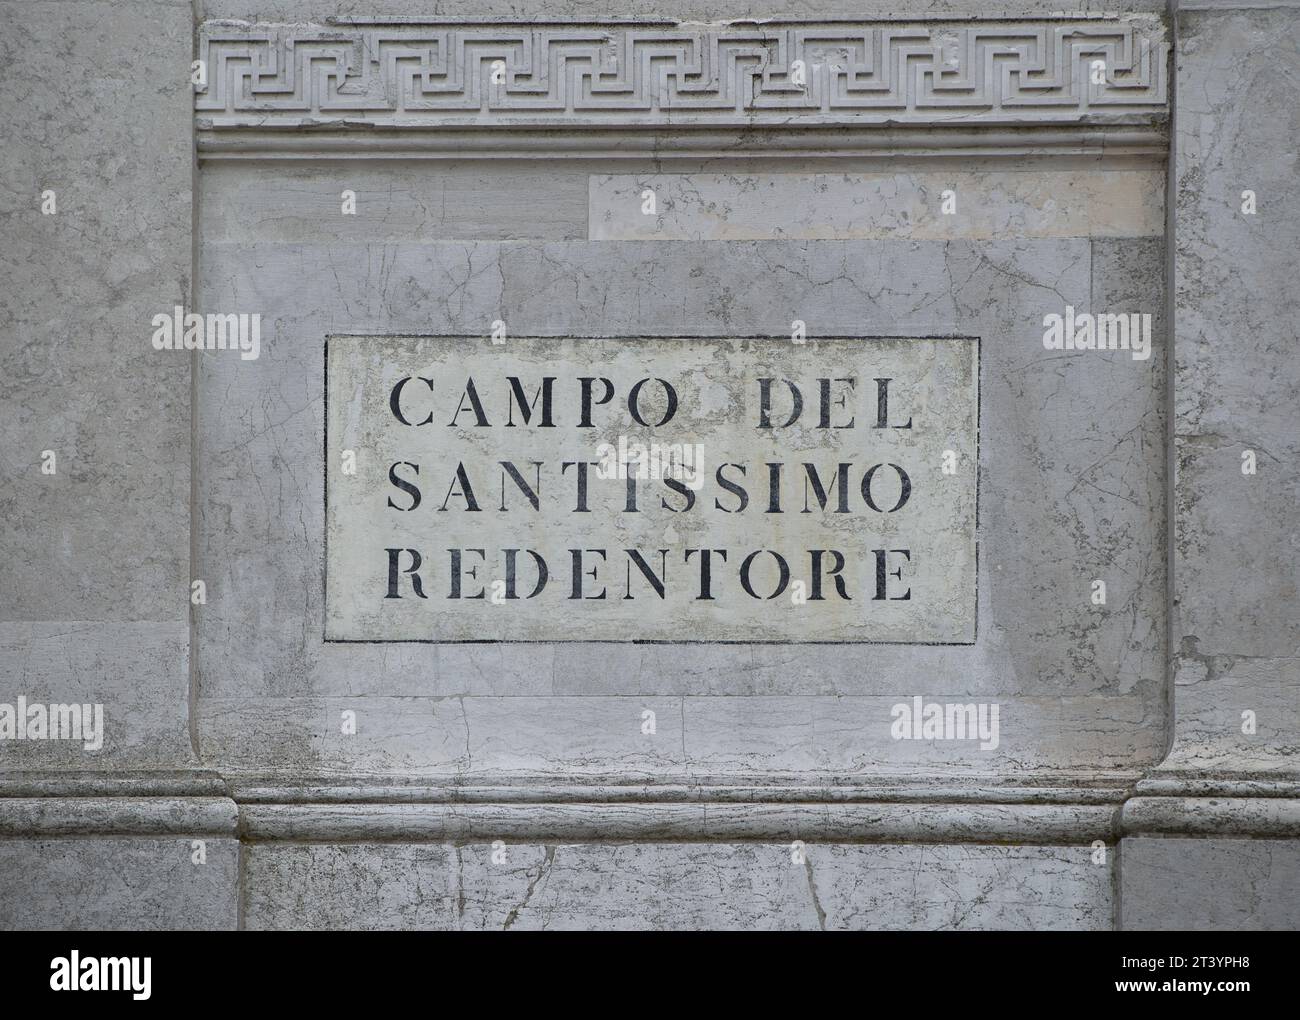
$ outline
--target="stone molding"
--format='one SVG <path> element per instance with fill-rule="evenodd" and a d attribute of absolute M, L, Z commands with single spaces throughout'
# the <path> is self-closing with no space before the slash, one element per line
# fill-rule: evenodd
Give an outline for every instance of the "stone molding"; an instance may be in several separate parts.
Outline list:
<path fill-rule="evenodd" d="M 702 24 L 615 22 L 342 22 L 325 26 L 209 21 L 200 25 L 198 57 L 206 63 L 207 84 L 195 87 L 195 113 L 201 151 L 310 150 L 374 149 L 378 155 L 409 155 L 409 149 L 515 155 L 593 155 L 630 150 L 707 155 L 727 150 L 820 152 L 927 149 L 954 144 L 962 148 L 1037 147 L 1024 131 L 1044 131 L 1047 144 L 1059 146 L 1063 128 L 1073 148 L 1102 140 L 1080 138 L 1080 129 L 1106 131 L 1106 146 L 1158 146 L 1168 115 L 1169 45 L 1160 17 L 1081 17 L 947 22 L 755 21 Z M 1095 60 L 1105 61 L 1104 83 L 1093 83 Z M 884 145 L 868 140 L 883 131 L 893 132 Z M 949 139 L 953 129 L 978 138 Z"/>
<path fill-rule="evenodd" d="M 866 785 L 700 783 L 696 785 L 570 784 L 536 777 L 489 785 L 444 784 L 425 777 L 221 777 L 212 772 L 135 774 L 108 778 L 91 774 L 8 774 L 0 785 L 0 838 L 112 836 L 212 836 L 255 842 L 481 842 L 500 838 L 536 842 L 711 842 L 804 840 L 840 843 L 1012 843 L 1028 845 L 1080 845 L 1138 835 L 1279 838 L 1300 838 L 1300 785 L 1294 776 L 1220 782 L 1216 787 L 1155 782 L 1130 773 L 1054 777 L 1037 785 L 990 777 L 912 776 Z"/>

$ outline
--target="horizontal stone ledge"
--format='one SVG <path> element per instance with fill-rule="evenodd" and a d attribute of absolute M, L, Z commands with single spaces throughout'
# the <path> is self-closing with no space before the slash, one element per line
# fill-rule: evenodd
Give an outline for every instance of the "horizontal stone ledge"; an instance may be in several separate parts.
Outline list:
<path fill-rule="evenodd" d="M 536 842 L 669 841 L 786 841 L 1071 844 L 1141 835 L 1300 838 L 1300 798 L 1133 797 L 1122 804 L 930 802 L 791 802 L 679 801 L 395 803 L 389 802 L 241 803 L 218 797 L 4 797 L 0 799 L 0 839 L 111 836 L 233 837 L 254 841 L 340 842 L 418 842 L 515 840 Z"/>
<path fill-rule="evenodd" d="M 1116 837 L 1116 812 L 1137 776 L 1127 774 L 1054 775 L 1038 784 L 992 776 L 909 775 L 884 777 L 871 784 L 810 783 L 806 776 L 769 777 L 763 784 L 719 777 L 695 783 L 562 782 L 551 776 L 517 776 L 476 785 L 424 776 L 275 776 L 158 773 L 116 777 L 33 774 L 0 776 L 0 838 L 123 835 L 239 836 L 247 840 L 424 842 L 511 839 L 518 841 L 645 841 L 810 840 L 848 842 L 1002 842 L 1035 844 L 1084 843 Z M 214 778 L 230 790 L 229 796 L 175 795 L 178 785 L 207 791 Z"/>
<path fill-rule="evenodd" d="M 622 127 L 556 125 L 546 128 L 493 124 L 473 129 L 457 126 L 419 127 L 340 121 L 284 126 L 262 118 L 221 122 L 199 116 L 196 120 L 196 142 L 200 160 L 245 159 L 600 159 L 604 160 L 739 159 L 839 159 L 859 157 L 919 158 L 950 157 L 1143 157 L 1164 161 L 1170 148 L 1166 129 L 1149 125 L 1018 127 L 1013 124 L 974 127 L 968 123 L 911 127 L 841 124 L 813 127 L 802 125 L 755 128 L 712 127 L 631 129 Z"/>
<path fill-rule="evenodd" d="M 245 775 L 227 777 L 240 808 L 240 837 L 252 841 L 358 842 L 371 841 L 607 841 L 654 842 L 790 841 L 1081 844 L 1116 838 L 1118 808 L 1138 777 L 1136 773 L 1057 773 L 1039 778 L 913 773 L 884 776 L 873 782 L 840 783 L 795 775 L 751 778 L 716 776 L 689 783 L 567 782 L 548 776 L 519 776 L 504 780 L 442 782 L 423 776 L 298 777 Z"/>
<path fill-rule="evenodd" d="M 537 842 L 675 842 L 788 841 L 1061 844 L 1081 844 L 1117 838 L 1116 807 L 1100 805 L 844 804 L 733 804 L 611 803 L 486 804 L 245 804 L 240 807 L 240 837 L 248 841 L 341 842 L 466 842 L 506 840 Z"/>
<path fill-rule="evenodd" d="M 1121 829 L 1124 836 L 1150 835 L 1291 838 L 1300 837 L 1300 798 L 1280 797 L 1152 797 L 1138 796 L 1125 801 L 1120 816 Z"/>
<path fill-rule="evenodd" d="M 1130 786 L 1020 787 L 927 786 L 923 788 L 878 787 L 829 790 L 823 787 L 691 787 L 489 786 L 458 788 L 381 785 L 235 785 L 235 797 L 75 795 L 16 796 L 12 778 L 0 799 L 0 838 L 119 836 L 234 837 L 252 841 L 346 842 L 569 841 L 785 841 L 1072 844 L 1140 835 L 1300 838 L 1300 796 L 1130 796 Z"/>
<path fill-rule="evenodd" d="M 103 798 L 228 797 L 240 803 L 599 803 L 776 803 L 927 802 L 1120 804 L 1143 776 L 1135 770 L 1055 770 L 1039 775 L 952 771 L 883 771 L 866 779 L 805 772 L 721 773 L 640 781 L 623 775 L 566 776 L 549 773 L 468 774 L 272 771 L 225 771 L 197 769 L 168 771 L 128 771 L 114 774 L 66 771 L 0 771 L 0 802 L 7 798 Z"/>
<path fill-rule="evenodd" d="M 237 809 L 233 800 L 223 797 L 14 797 L 0 797 L 0 838 L 112 836 L 143 836 L 232 837 L 237 831 Z"/>
<path fill-rule="evenodd" d="M 963 9 L 959 0 L 936 11 L 900 11 L 895 7 L 878 3 L 854 4 L 855 15 L 840 13 L 818 15 L 817 25 L 861 25 L 865 16 L 877 24 L 939 22 L 946 23 L 981 22 L 1019 17 L 1043 23 L 1087 20 L 1094 23 L 1121 22 L 1128 13 L 1162 14 L 1165 5 L 1149 0 L 1125 0 L 1120 11 L 1044 11 L 1032 0 L 1020 0 L 997 5 L 995 14 Z M 446 27 L 487 26 L 570 27 L 575 26 L 680 27 L 683 23 L 682 17 L 604 15 L 600 17 L 552 14 L 544 17 L 518 17 L 508 14 L 485 13 L 475 18 L 417 14 L 377 15 L 328 15 L 322 19 L 325 25 L 349 28 L 367 28 L 397 26 L 433 26 Z M 735 27 L 776 27 L 805 24 L 808 19 L 776 14 L 769 16 L 718 16 L 713 22 Z M 239 25 L 250 24 L 230 17 L 222 17 L 210 23 Z M 1296 0 L 1271 0 L 1274 4 L 1300 2 Z M 1209 3 L 1225 3 L 1233 0 L 1200 0 Z M 1186 7 L 1193 0 L 1182 0 Z"/>
<path fill-rule="evenodd" d="M 126 770 L 118 772 L 48 771 L 0 771 L 0 798 L 85 797 L 115 798 L 128 797 L 226 797 L 228 793 L 226 781 L 215 771 L 199 769 L 180 770 Z"/>
<path fill-rule="evenodd" d="M 1203 798 L 1208 797 L 1247 798 L 1300 798 L 1300 775 L 1294 774 L 1271 775 L 1255 773 L 1251 774 L 1224 776 L 1190 775 L 1164 775 L 1140 780 L 1134 789 L 1134 796 Z"/>
<path fill-rule="evenodd" d="M 1133 776 L 1082 777 L 1071 783 L 1059 778 L 1053 783 L 1000 782 L 990 779 L 962 780 L 951 777 L 921 777 L 865 784 L 817 784 L 795 777 L 783 782 L 757 783 L 722 779 L 692 783 L 563 782 L 544 777 L 498 782 L 469 783 L 459 782 L 439 783 L 424 777 L 281 778 L 230 778 L 231 795 L 241 804 L 586 804 L 609 805 L 628 804 L 797 804 L 888 803 L 1087 804 L 1117 806 L 1130 794 Z"/>
<path fill-rule="evenodd" d="M 1179 0 L 1178 7 L 1179 11 L 1216 12 L 1249 11 L 1258 10 L 1262 11 L 1300 8 L 1300 0 Z"/>

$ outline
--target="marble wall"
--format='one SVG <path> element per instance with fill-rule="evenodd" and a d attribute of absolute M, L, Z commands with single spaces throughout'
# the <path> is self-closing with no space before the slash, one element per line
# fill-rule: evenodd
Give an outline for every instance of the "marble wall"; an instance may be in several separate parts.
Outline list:
<path fill-rule="evenodd" d="M 721 64 L 706 104 L 664 113 L 684 96 L 636 82 L 605 106 L 564 96 L 529 107 L 521 78 L 430 95 L 367 55 L 444 30 L 410 25 L 428 5 L 370 0 L 4 2 L 4 146 L 8 289 L 0 298 L 0 446 L 8 483 L 0 517 L 0 702 L 101 704 L 103 747 L 67 740 L 0 740 L 0 928 L 1294 928 L 1300 925 L 1300 683 L 1296 604 L 1295 299 L 1285 277 L 1297 230 L 1296 5 L 1118 0 L 1060 18 L 1049 3 L 917 3 L 908 24 L 931 32 L 934 65 L 951 71 L 995 33 L 1085 40 L 1069 68 L 1052 66 L 1046 102 L 1024 103 L 1020 77 L 917 92 L 901 82 L 847 99 L 831 87 L 845 30 L 820 49 L 783 27 L 756 44 L 748 4 L 637 0 L 627 15 L 707 21 L 720 47 L 772 46 L 758 80 Z M 486 335 L 498 319 L 516 336 L 787 336 L 795 318 L 813 335 L 981 338 L 977 629 L 974 645 L 341 644 L 324 641 L 324 336 L 369 333 Z M 150 321 L 174 308 L 262 314 L 261 355 L 155 350 Z M 999 745 L 894 738 L 891 708 L 914 697 L 1000 707 Z M 1043 317 L 1075 311 L 1151 314 L 1151 352 L 1045 350 Z M 284 40 L 374 77 L 340 94 L 310 75 L 280 89 L 269 55 Z M 579 36 L 607 13 L 574 3 L 441 5 L 444 19 L 566 19 Z M 794 0 L 764 13 L 804 24 L 850 16 L 883 33 L 887 8 Z M 318 28 L 336 15 L 408 20 L 330 52 Z M 558 46 L 627 54 L 638 40 L 609 25 Z M 537 57 L 513 25 L 478 25 L 483 40 Z M 814 83 L 792 92 L 787 62 L 801 45 Z M 1093 50 L 1106 56 L 1105 82 L 1088 83 Z"/>

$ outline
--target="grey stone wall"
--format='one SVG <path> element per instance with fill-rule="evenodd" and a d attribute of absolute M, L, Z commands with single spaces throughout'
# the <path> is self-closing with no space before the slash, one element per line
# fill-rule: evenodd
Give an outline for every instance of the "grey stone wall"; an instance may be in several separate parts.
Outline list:
<path fill-rule="evenodd" d="M 488 45 L 548 19 L 588 28 L 608 13 L 589 4 L 210 3 L 4 3 L 5 221 L 1 427 L 7 479 L 0 574 L 0 703 L 102 703 L 103 748 L 56 740 L 0 740 L 0 928 L 1294 928 L 1300 925 L 1300 679 L 1296 665 L 1295 299 L 1285 276 L 1296 229 L 1296 6 L 1110 2 L 1060 17 L 1050 4 L 919 3 L 901 10 L 829 3 L 632 5 L 644 33 L 741 32 L 755 15 L 811 25 L 836 17 L 929 30 L 936 66 L 959 70 L 987 27 L 1028 33 L 1017 74 L 926 93 L 902 82 L 856 106 L 829 92 L 785 109 L 781 64 L 746 106 L 667 115 L 672 85 L 640 83 L 609 109 L 532 107 L 509 85 L 484 115 L 468 90 L 422 104 L 370 54 L 472 21 Z M 793 318 L 821 337 L 980 338 L 978 624 L 974 644 L 341 644 L 325 641 L 325 336 L 335 334 L 486 336 L 497 319 L 515 336 L 788 337 Z M 154 350 L 150 320 L 174 307 L 263 315 L 261 356 Z M 1069 307 L 1152 314 L 1152 356 L 1043 349 L 1043 316 Z M 1000 744 L 894 739 L 890 708 L 913 698 L 1000 706 Z M 1088 86 L 1088 48 L 1045 73 L 1037 46 L 1067 31 L 1106 56 L 1107 82 Z M 351 67 L 351 87 L 332 91 L 319 74 L 287 79 L 288 41 Z M 1048 101 L 1026 103 L 1020 85 L 1053 74 Z M 625 27 L 605 26 L 612 47 L 633 45 Z M 645 187 L 659 196 L 654 218 L 637 209 Z M 341 215 L 342 192 L 356 193 L 358 215 Z M 717 89 L 750 80 L 723 67 Z"/>
<path fill-rule="evenodd" d="M 143 333 L 155 312 L 192 301 L 194 173 L 189 77 L 194 13 L 186 1 L 91 2 L 0 4 L 0 98 L 3 229 L 0 262 L 7 284 L 0 293 L 0 452 L 5 470 L 0 512 L 0 703 L 102 705 L 102 747 L 87 752 L 85 740 L 3 740 L 0 744 L 0 925 L 7 927 L 217 926 L 234 924 L 236 843 L 231 804 L 205 867 L 191 865 L 190 839 L 166 838 L 176 821 L 194 816 L 202 803 L 175 796 L 203 792 L 193 743 L 190 665 L 191 358 L 183 353 L 160 357 Z M 194 838 L 211 838 L 211 824 L 193 828 Z"/>
<path fill-rule="evenodd" d="M 1295 43 L 1300 13 L 1294 4 L 1223 5 L 1197 2 L 1179 11 L 1173 181 L 1174 297 L 1172 618 L 1173 730 L 1169 754 L 1141 785 L 1124 812 L 1159 831 L 1194 834 L 1198 839 L 1126 839 L 1123 852 L 1123 924 L 1136 928 L 1296 928 L 1298 922 L 1297 735 L 1300 731 L 1300 660 L 1296 658 L 1298 634 L 1296 472 L 1297 301 L 1286 267 L 1298 233 L 1296 136 L 1300 121 L 1293 102 L 1300 60 Z M 1243 473 L 1251 454 L 1258 464 L 1255 474 Z M 1195 889 L 1215 894 L 1194 903 Z"/>

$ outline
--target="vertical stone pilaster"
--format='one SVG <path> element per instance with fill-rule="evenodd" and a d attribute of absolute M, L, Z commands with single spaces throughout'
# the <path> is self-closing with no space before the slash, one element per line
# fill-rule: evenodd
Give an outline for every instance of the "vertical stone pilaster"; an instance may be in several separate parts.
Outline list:
<path fill-rule="evenodd" d="M 1297 171 L 1300 6 L 1284 2 L 1249 4 L 1195 0 L 1177 11 L 1174 180 L 1174 438 L 1172 660 L 1174 733 L 1170 754 L 1126 806 L 1123 858 L 1123 923 L 1128 927 L 1296 927 L 1300 922 L 1300 791 L 1300 608 L 1296 495 L 1300 480 L 1300 438 L 1295 401 L 1300 382 L 1296 321 L 1300 308 L 1294 282 L 1294 248 L 1300 229 Z M 1147 839 L 1146 834 L 1189 838 Z"/>
<path fill-rule="evenodd" d="M 4 494 L 0 499 L 0 703 L 102 705 L 102 732 L 95 740 L 13 739 L 0 744 L 0 830 L 6 836 L 0 882 L 0 927 L 207 926 L 233 924 L 236 842 L 221 783 L 197 774 L 189 727 L 191 353 L 152 348 L 152 316 L 190 305 L 192 285 L 192 4 L 178 0 L 0 4 L 0 115 L 7 139 L 0 152 L 0 202 L 7 236 L 0 250 L 0 455 L 4 464 Z M 217 815 L 169 828 L 167 803 L 187 819 L 193 806 L 216 807 Z M 151 893 L 121 898 L 113 874 Z M 85 824 L 51 827 L 40 820 L 56 816 Z M 194 838 L 207 841 L 197 865 Z M 177 801 L 199 793 L 207 801 Z"/>

